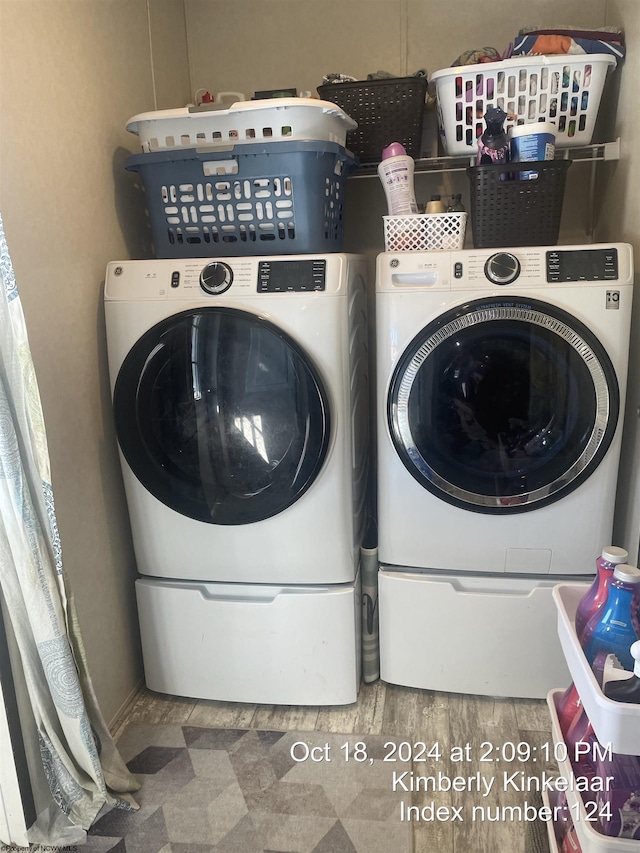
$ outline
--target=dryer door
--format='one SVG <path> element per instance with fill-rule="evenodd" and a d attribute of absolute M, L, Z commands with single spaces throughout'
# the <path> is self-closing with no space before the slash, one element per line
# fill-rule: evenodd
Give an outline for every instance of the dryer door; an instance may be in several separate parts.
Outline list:
<path fill-rule="evenodd" d="M 156 325 L 137 341 L 122 364 L 114 390 L 114 407 L 117 435 L 123 453 L 136 478 L 160 501 L 183 515 L 205 522 L 228 525 L 255 523 L 285 510 L 308 489 L 320 471 L 327 452 L 330 430 L 328 399 L 316 369 L 299 346 L 276 326 L 256 315 L 229 308 L 208 307 L 175 315 Z"/>
<path fill-rule="evenodd" d="M 496 514 L 529 511 L 556 501 L 581 484 L 596 468 L 613 439 L 619 412 L 619 392 L 615 371 L 602 345 L 584 325 L 562 310 L 544 302 L 519 298 L 479 299 L 447 312 L 423 329 L 402 355 L 391 381 L 387 410 L 391 438 L 406 468 L 425 488 L 451 504 L 475 511 Z"/>

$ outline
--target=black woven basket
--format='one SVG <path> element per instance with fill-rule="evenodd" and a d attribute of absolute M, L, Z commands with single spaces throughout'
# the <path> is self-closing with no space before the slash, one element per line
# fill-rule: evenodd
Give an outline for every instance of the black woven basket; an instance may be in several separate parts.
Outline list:
<path fill-rule="evenodd" d="M 471 218 L 474 248 L 541 245 L 553 245 L 557 243 L 562 211 L 567 170 L 572 162 L 568 160 L 551 160 L 537 162 L 479 165 L 467 169 L 470 183 Z M 518 174 L 526 169 L 527 173 L 537 172 L 538 178 L 525 180 L 518 179 Z"/>
<path fill-rule="evenodd" d="M 358 129 L 348 132 L 346 146 L 364 163 L 380 162 L 383 149 L 393 142 L 399 142 L 405 147 L 407 154 L 415 159 L 420 157 L 421 151 L 423 118 L 428 79 L 421 77 L 408 77 L 329 84 L 316 88 L 320 98 L 337 104 L 358 123 Z"/>

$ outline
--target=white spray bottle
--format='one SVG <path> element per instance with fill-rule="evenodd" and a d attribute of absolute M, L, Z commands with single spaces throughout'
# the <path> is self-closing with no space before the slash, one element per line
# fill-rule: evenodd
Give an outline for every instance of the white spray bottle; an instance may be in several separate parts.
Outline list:
<path fill-rule="evenodd" d="M 393 143 L 382 151 L 382 159 L 378 166 L 378 173 L 384 188 L 388 206 L 389 215 L 395 216 L 415 214 L 418 210 L 414 190 L 414 160 L 406 154 L 404 146 L 400 143 Z"/>

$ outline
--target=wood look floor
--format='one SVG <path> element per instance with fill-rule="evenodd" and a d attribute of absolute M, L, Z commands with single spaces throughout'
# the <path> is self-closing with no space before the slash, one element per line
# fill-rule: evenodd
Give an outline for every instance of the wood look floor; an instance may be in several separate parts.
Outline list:
<path fill-rule="evenodd" d="M 441 693 L 396 686 L 378 682 L 362 685 L 357 704 L 339 707 L 272 706 L 188 699 L 157 694 L 144 689 L 113 729 L 116 739 L 129 723 L 167 723 L 208 727 L 245 728 L 356 734 L 366 741 L 366 735 L 386 735 L 390 742 L 423 742 L 429 746 L 438 741 L 442 755 L 440 760 L 414 764 L 414 774 L 434 776 L 441 772 L 446 779 L 475 777 L 478 771 L 483 779 L 494 780 L 492 791 L 486 797 L 472 789 L 458 793 L 421 791 L 413 794 L 413 804 L 421 809 L 432 805 L 450 807 L 449 818 L 443 810 L 440 822 L 413 822 L 414 853 L 547 853 L 546 826 L 540 821 L 534 823 L 507 818 L 496 821 L 496 808 L 522 805 L 525 801 L 538 807 L 542 801 L 534 793 L 515 793 L 503 777 L 522 770 L 526 777 L 539 777 L 543 771 L 557 772 L 556 764 L 545 761 L 545 743 L 552 744 L 550 715 L 544 700 L 501 699 Z M 532 756 L 529 761 L 479 760 L 484 752 L 487 760 L 487 742 L 500 748 L 505 744 L 531 744 Z M 472 821 L 474 806 L 485 806 L 487 818 L 479 810 Z M 455 817 L 454 809 L 458 807 L 462 822 Z M 507 807 L 506 815 L 514 815 Z"/>

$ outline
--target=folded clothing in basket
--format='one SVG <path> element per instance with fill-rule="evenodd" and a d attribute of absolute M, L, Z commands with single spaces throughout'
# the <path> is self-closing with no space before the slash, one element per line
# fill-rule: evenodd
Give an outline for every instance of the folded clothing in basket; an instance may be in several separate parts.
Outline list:
<path fill-rule="evenodd" d="M 618 62 L 625 58 L 626 51 L 623 32 L 619 30 L 609 31 L 598 31 L 566 29 L 540 29 L 538 30 L 521 30 L 505 56 L 530 55 L 560 55 L 605 54 L 613 56 Z"/>
<path fill-rule="evenodd" d="M 357 78 L 351 76 L 343 73 L 331 73 L 323 75 L 323 85 L 347 83 L 352 82 L 358 82 Z M 382 80 L 393 79 L 399 76 L 385 70 L 378 70 L 368 74 L 366 80 Z M 426 69 L 422 68 L 415 71 L 409 76 L 422 77 L 428 77 L 428 73 Z"/>
<path fill-rule="evenodd" d="M 503 58 L 497 49 L 493 47 L 486 46 L 481 48 L 466 50 L 451 63 L 451 67 L 480 64 L 499 61 Z"/>
<path fill-rule="evenodd" d="M 336 84 L 348 82 L 355 82 L 357 78 L 347 74 L 341 73 L 330 73 L 323 76 L 323 85 L 332 84 Z"/>

